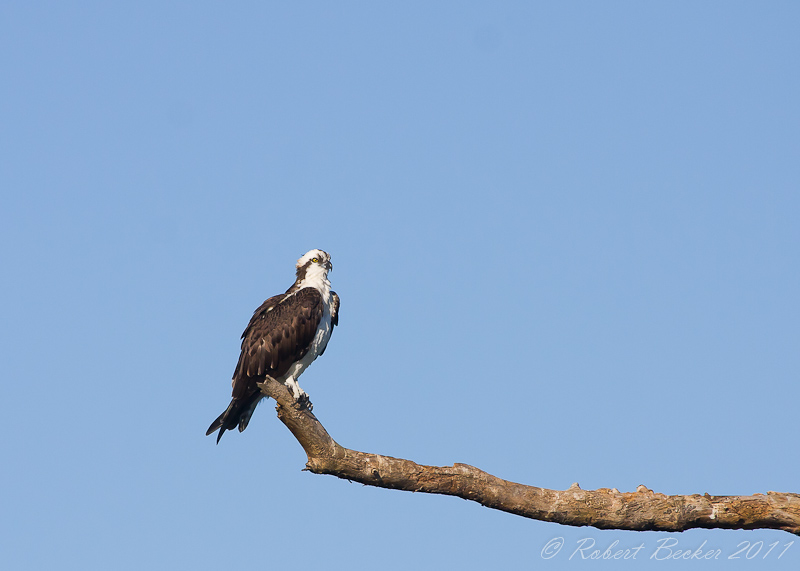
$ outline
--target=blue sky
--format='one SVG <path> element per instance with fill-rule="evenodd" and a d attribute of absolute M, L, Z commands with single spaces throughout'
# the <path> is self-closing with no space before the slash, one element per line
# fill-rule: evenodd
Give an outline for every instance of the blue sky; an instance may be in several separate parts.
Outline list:
<path fill-rule="evenodd" d="M 787 569 L 800 563 L 800 545 L 786 532 L 697 530 L 679 534 L 602 531 L 526 520 L 453 498 L 376 489 L 302 471 L 305 455 L 265 401 L 244 433 L 228 433 L 217 447 L 203 432 L 227 404 L 242 329 L 258 304 L 292 284 L 295 259 L 313 247 L 333 254 L 332 284 L 342 299 L 341 320 L 326 353 L 300 379 L 326 429 L 344 446 L 439 465 L 466 462 L 509 480 L 555 489 L 646 486 L 664 494 L 800 492 L 797 421 L 800 327 L 800 73 L 800 7 L 795 3 L 694 2 L 116 3 L 7 2 L 0 6 L 0 219 L 2 394 L 7 427 L 2 443 L 0 560 L 7 569 L 268 569 L 280 566 L 418 568 L 617 568 L 621 563 L 568 559 L 582 538 L 630 549 L 644 543 L 637 565 L 660 568 L 669 563 L 649 559 L 662 540 L 721 551 L 720 562 L 673 562 L 676 567 Z M 541 549 L 561 536 L 563 552 L 545 561 Z M 756 560 L 729 559 L 744 544 Z"/>

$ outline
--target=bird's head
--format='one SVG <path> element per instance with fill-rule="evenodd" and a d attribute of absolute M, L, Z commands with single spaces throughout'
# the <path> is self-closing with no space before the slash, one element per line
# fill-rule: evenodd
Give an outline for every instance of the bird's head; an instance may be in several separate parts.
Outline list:
<path fill-rule="evenodd" d="M 301 281 L 312 276 L 318 276 L 327 277 L 327 272 L 333 269 L 330 255 L 325 251 L 318 249 L 312 249 L 301 257 L 297 262 L 296 267 L 297 278 Z"/>

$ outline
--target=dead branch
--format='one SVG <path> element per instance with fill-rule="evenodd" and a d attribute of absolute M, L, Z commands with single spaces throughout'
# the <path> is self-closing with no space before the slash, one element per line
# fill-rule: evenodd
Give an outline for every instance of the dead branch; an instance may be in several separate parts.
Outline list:
<path fill-rule="evenodd" d="M 260 387 L 264 393 L 278 401 L 278 416 L 300 443 L 309 458 L 305 469 L 317 474 L 326 474 L 372 486 L 416 492 L 451 495 L 474 501 L 491 508 L 538 520 L 574 526 L 590 526 L 601 529 L 670 531 L 675 532 L 695 528 L 749 529 L 779 529 L 800 536 L 800 494 L 770 492 L 750 496 L 668 495 L 656 493 L 642 485 L 634 492 L 623 493 L 615 489 L 582 490 L 576 483 L 564 491 L 550 490 L 503 480 L 470 465 L 458 464 L 443 467 L 420 465 L 412 461 L 346 449 L 334 441 L 312 412 L 296 404 L 286 386 L 269 378 Z"/>

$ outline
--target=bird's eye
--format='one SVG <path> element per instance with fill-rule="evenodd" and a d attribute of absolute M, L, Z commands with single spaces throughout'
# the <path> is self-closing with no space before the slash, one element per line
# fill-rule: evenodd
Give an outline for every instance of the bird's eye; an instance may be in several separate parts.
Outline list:
<path fill-rule="evenodd" d="M 311 259 L 311 262 L 314 263 L 318 263 L 319 261 L 319 259 L 315 257 Z"/>

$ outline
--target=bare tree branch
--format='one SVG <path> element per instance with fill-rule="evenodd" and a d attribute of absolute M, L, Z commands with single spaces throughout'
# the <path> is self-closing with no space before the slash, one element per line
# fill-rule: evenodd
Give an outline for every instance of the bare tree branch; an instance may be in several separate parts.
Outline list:
<path fill-rule="evenodd" d="M 269 377 L 260 387 L 264 393 L 278 401 L 278 416 L 300 443 L 309 458 L 305 469 L 317 474 L 326 474 L 372 486 L 418 492 L 451 495 L 474 501 L 488 507 L 534 519 L 574 526 L 591 526 L 599 529 L 681 531 L 693 528 L 756 529 L 779 529 L 800 536 L 800 494 L 769 492 L 750 496 L 664 495 L 641 486 L 634 492 L 622 493 L 615 489 L 582 490 L 577 483 L 563 491 L 551 490 L 505 481 L 467 464 L 440 467 L 420 465 L 408 460 L 351 450 L 341 446 L 333 440 L 313 413 L 297 404 L 285 386 Z"/>

